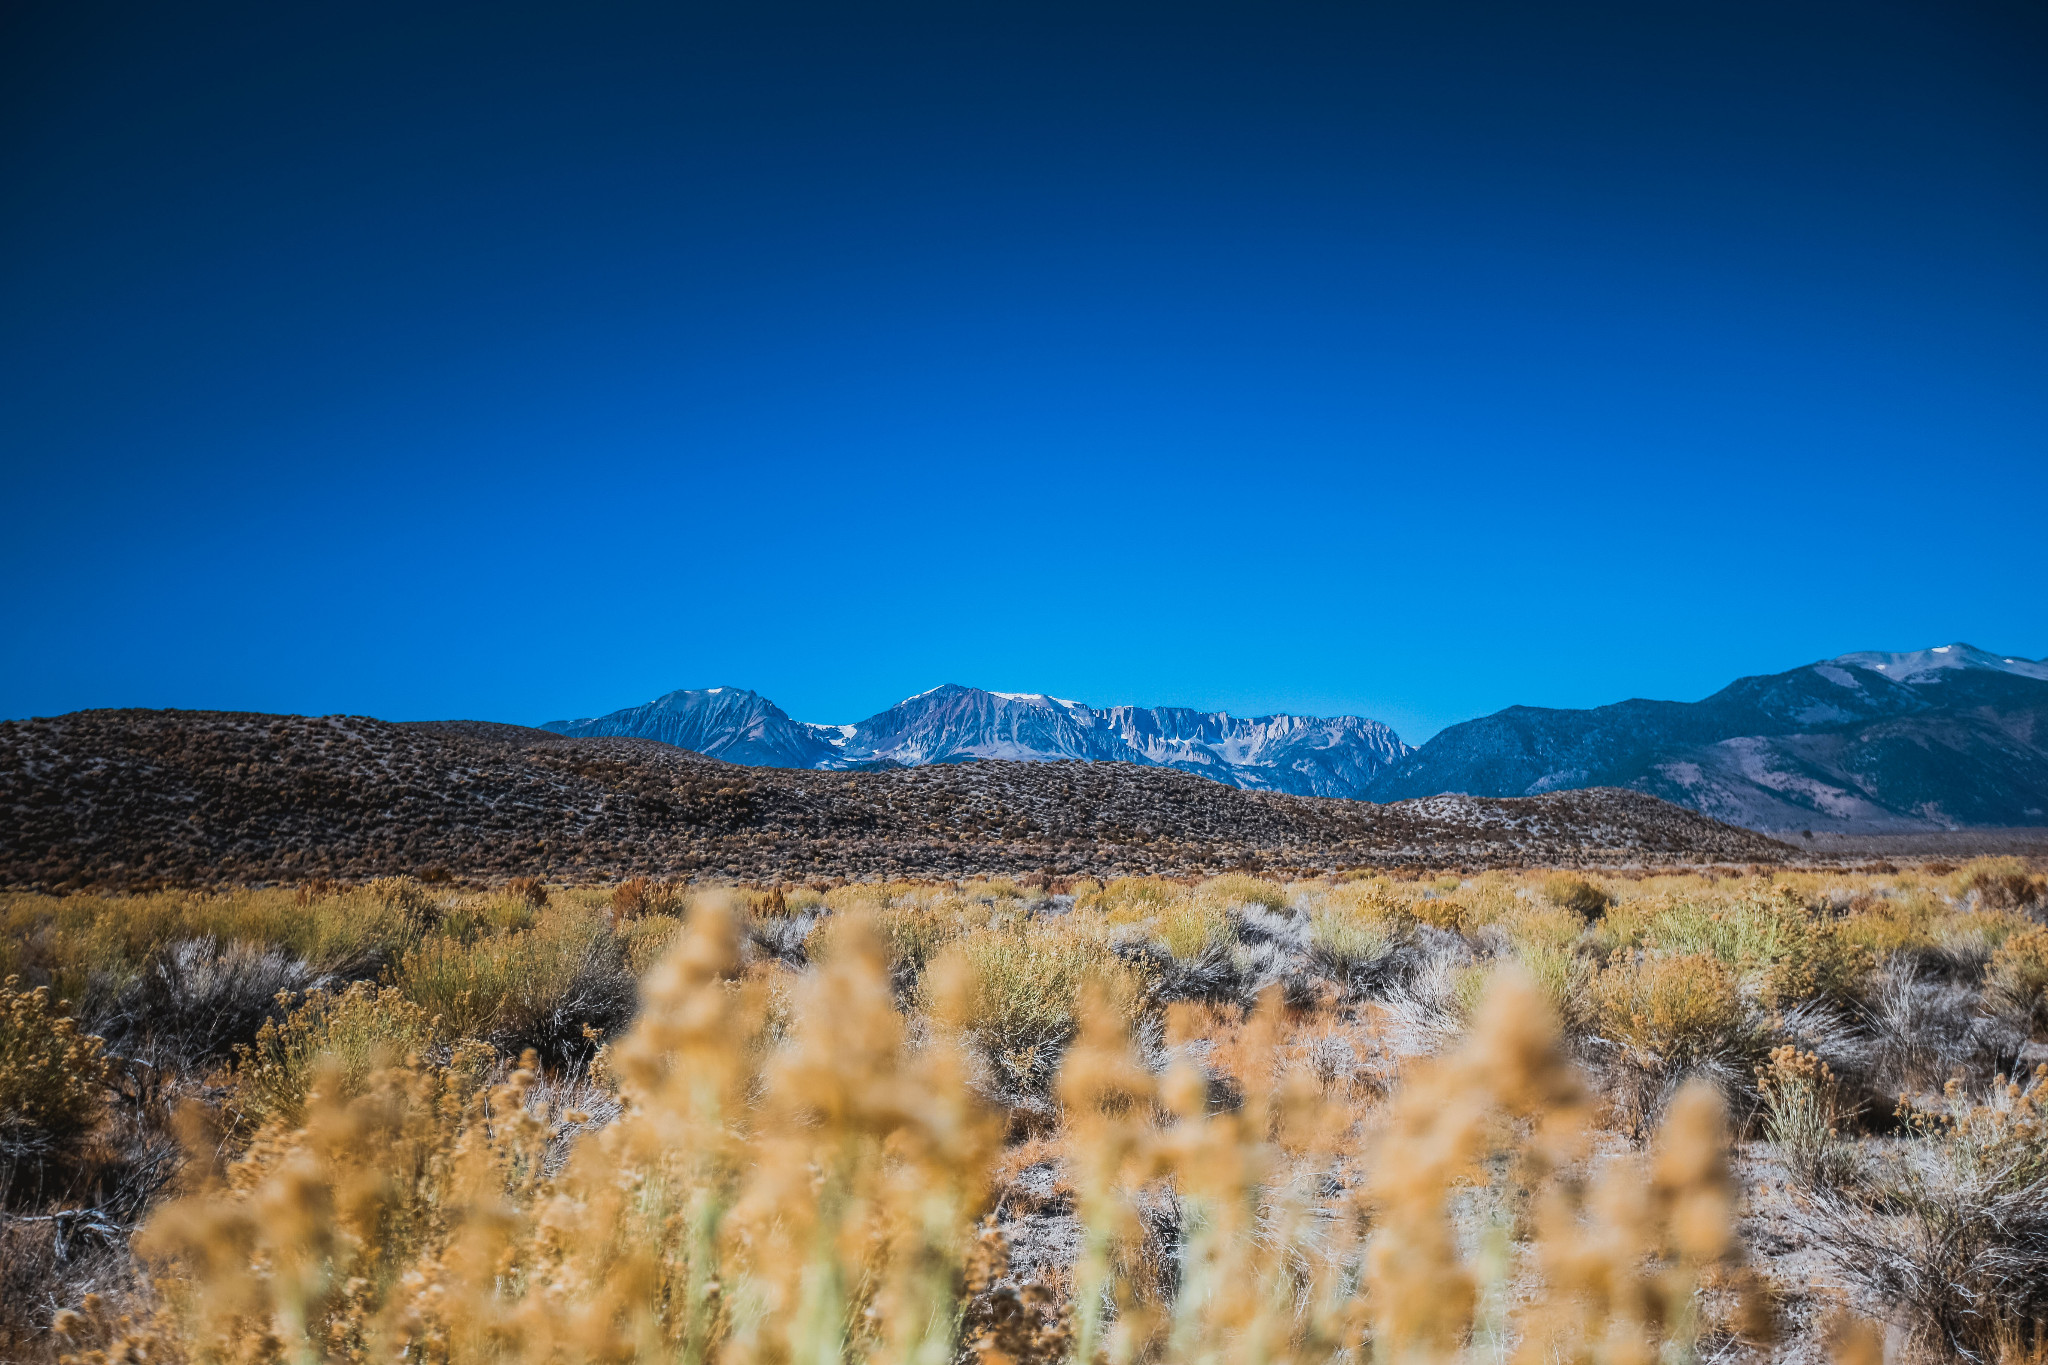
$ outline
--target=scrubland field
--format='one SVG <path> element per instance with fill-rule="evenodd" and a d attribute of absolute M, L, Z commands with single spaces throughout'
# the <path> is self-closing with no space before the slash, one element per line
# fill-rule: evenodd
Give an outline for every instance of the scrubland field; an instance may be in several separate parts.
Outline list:
<path fill-rule="evenodd" d="M 1287 1362 L 1292 1361 L 2041 1360 L 2048 1357 L 2048 879 L 2022 860 L 1851 871 L 1561 872 L 1270 881 L 1253 878 L 906 882 L 724 887 L 428 884 L 0 898 L 1 1359 L 163 1361 Z"/>

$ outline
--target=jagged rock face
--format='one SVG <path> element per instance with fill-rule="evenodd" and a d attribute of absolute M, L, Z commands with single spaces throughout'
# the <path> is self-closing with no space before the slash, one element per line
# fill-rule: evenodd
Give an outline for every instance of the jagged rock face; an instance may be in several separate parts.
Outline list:
<path fill-rule="evenodd" d="M 1327 796 L 1357 797 L 1379 771 L 1413 750 L 1383 723 L 1356 716 L 1320 718 L 1277 715 L 1245 719 L 1181 708 L 1116 707 L 1108 713 L 1132 760 L 1180 768 L 1243 786 Z"/>
<path fill-rule="evenodd" d="M 1362 717 L 1309 718 L 1284 715 L 1244 718 L 1183 708 L 1114 707 L 1103 710 L 1039 694 L 1007 694 L 950 684 L 917 695 L 855 725 L 821 725 L 795 721 L 765 699 L 737 687 L 675 692 L 647 704 L 594 719 L 549 722 L 544 729 L 571 736 L 630 736 L 660 740 L 733 762 L 757 766 L 847 769 L 951 763 L 980 758 L 1040 761 L 1079 759 L 1181 769 L 1241 788 L 1326 796 L 1356 797 L 1380 770 L 1411 751 L 1388 726 Z"/>
<path fill-rule="evenodd" d="M 1387 801 L 1447 792 L 1516 797 L 1569 788 L 1618 785 L 1654 794 L 1731 823 L 1771 831 L 1881 832 L 1894 830 L 2048 824 L 2048 662 L 2006 657 L 1958 644 L 1908 653 L 1854 653 L 1779 674 L 1741 679 L 1699 703 L 1632 700 L 1586 711 L 1515 707 L 1450 728 L 1383 770 L 1364 790 L 1369 800 Z"/>

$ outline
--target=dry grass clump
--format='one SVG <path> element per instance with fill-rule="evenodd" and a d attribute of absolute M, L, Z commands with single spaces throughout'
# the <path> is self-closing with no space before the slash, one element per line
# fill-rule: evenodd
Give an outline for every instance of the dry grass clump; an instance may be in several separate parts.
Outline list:
<path fill-rule="evenodd" d="M 421 915 L 383 890 L 326 887 L 302 899 L 299 889 L 242 890 L 224 893 L 170 892 L 133 897 L 0 895 L 0 975 L 18 975 L 30 985 L 49 985 L 56 996 L 72 1000 L 89 1022 L 146 974 L 152 959 L 169 945 L 190 941 L 254 945 L 306 963 L 313 975 L 372 973 L 422 933 Z"/>
<path fill-rule="evenodd" d="M 874 917 L 873 924 L 885 948 L 893 976 L 901 989 L 907 989 L 922 976 L 930 962 L 966 930 L 962 919 L 940 907 L 914 904 L 890 907 Z"/>
<path fill-rule="evenodd" d="M 280 1014 L 279 997 L 300 993 L 316 981 L 311 964 L 278 948 L 245 941 L 186 939 L 164 945 L 150 954 L 138 976 L 110 1000 L 101 999 L 94 1024 L 117 1050 L 161 1068 L 199 1072 L 227 1058 L 237 1044 L 247 1041 L 264 1021 Z"/>
<path fill-rule="evenodd" d="M 1787 895 L 1760 888 L 1737 896 L 1707 897 L 1684 894 L 1622 903 L 1603 932 L 1621 947 L 1637 946 L 1668 955 L 1710 956 L 1729 970 L 1746 993 L 1772 1009 L 1806 999 L 1857 1000 L 1868 986 L 1876 960 L 1837 926 Z"/>
<path fill-rule="evenodd" d="M 521 901 L 534 910 L 545 908 L 550 902 L 550 891 L 542 878 L 530 876 L 510 878 L 504 885 L 503 892 L 507 898 L 517 901 Z"/>
<path fill-rule="evenodd" d="M 674 882 L 643 877 L 635 877 L 619 883 L 610 894 L 615 919 L 627 921 L 650 915 L 677 916 L 683 912 L 685 901 L 685 889 Z"/>
<path fill-rule="evenodd" d="M 1750 1073 L 1765 1037 L 1744 1001 L 1735 975 L 1711 954 L 1642 954 L 1611 963 L 1592 980 L 1592 1001 L 1599 1038 L 1607 1044 L 1620 1074 L 1623 1109 L 1638 1127 L 1659 1107 L 1661 1099 L 1687 1077 L 1703 1077 L 1729 1092 Z"/>
<path fill-rule="evenodd" d="M 1327 900 L 1310 910 L 1309 933 L 1312 956 L 1327 972 L 1348 984 L 1386 960 L 1389 954 L 1406 941 L 1412 920 L 1390 905 L 1384 913 L 1373 913 L 1380 908 L 1372 903 L 1332 903 Z"/>
<path fill-rule="evenodd" d="M 1089 925 L 1056 922 L 1043 927 L 1024 926 L 983 929 L 966 935 L 953 947 L 969 986 L 959 1012 L 960 1024 L 995 1071 L 1002 1088 L 1029 1094 L 1044 1093 L 1077 1027 L 1077 1007 L 1091 986 L 1117 1001 L 1126 1018 L 1139 1005 L 1138 983 Z"/>
<path fill-rule="evenodd" d="M 630 1018 L 635 1004 L 635 979 L 627 961 L 626 945 L 598 913 L 561 911 L 541 919 L 528 929 L 482 937 L 467 943 L 451 937 L 433 937 L 406 954 L 399 964 L 395 982 L 405 996 L 438 1018 L 449 1036 L 482 1038 L 513 1056 L 530 1047 L 552 1062 L 588 1055 L 586 1030 L 609 1034 Z"/>
<path fill-rule="evenodd" d="M 1453 894 L 1429 892 L 1410 901 L 1409 908 L 1418 921 L 1448 932 L 1462 933 L 1475 925 L 1468 906 Z"/>
<path fill-rule="evenodd" d="M 389 909 L 398 911 L 409 922 L 420 927 L 432 927 L 438 920 L 443 907 L 440 898 L 421 882 L 411 877 L 387 877 L 375 879 L 365 884 L 363 893 Z M 302 887 L 299 893 L 303 904 L 310 906 L 315 903 L 314 888 Z"/>
<path fill-rule="evenodd" d="M 466 943 L 479 937 L 524 931 L 542 920 L 544 908 L 535 906 L 527 896 L 503 887 L 499 891 L 477 895 L 463 895 L 449 898 L 433 939 L 449 940 Z"/>
<path fill-rule="evenodd" d="M 1591 982 L 1599 966 L 1600 952 L 1581 913 L 1545 900 L 1526 900 L 1489 894 L 1482 897 L 1474 912 L 1486 918 L 1473 929 L 1473 936 L 1517 963 L 1528 978 L 1542 990 L 1551 1009 L 1575 1031 L 1587 1027 L 1592 1011 Z M 1475 988 L 1469 978 L 1463 992 L 1470 998 Z"/>
<path fill-rule="evenodd" d="M 1193 962 L 1227 948 L 1235 937 L 1229 913 L 1224 902 L 1204 895 L 1174 899 L 1159 910 L 1152 922 L 1154 936 L 1169 955 L 1179 962 Z"/>
<path fill-rule="evenodd" d="M 1099 912 L 1112 924 L 1131 923 L 1154 917 L 1172 903 L 1185 897 L 1186 889 L 1178 883 L 1162 878 L 1121 877 L 1112 879 L 1098 889 L 1077 895 L 1076 908 Z"/>
<path fill-rule="evenodd" d="M 1279 884 L 1242 873 L 1226 873 L 1206 880 L 1195 887 L 1195 895 L 1199 898 L 1217 902 L 1227 906 L 1260 906 L 1277 912 L 1286 908 L 1290 899 L 1288 889 Z"/>
<path fill-rule="evenodd" d="M 651 915 L 618 924 L 613 933 L 622 946 L 626 968 L 636 980 L 646 974 L 670 948 L 681 931 L 682 926 L 679 918 L 663 915 Z"/>
<path fill-rule="evenodd" d="M 1980 1097 L 1967 1096 L 1959 1082 L 1950 1084 L 1940 1110 L 1907 1110 L 1908 1144 L 1842 1193 L 1817 1192 L 1806 1219 L 1846 1276 L 1904 1316 L 1920 1346 L 1947 1358 L 1989 1362 L 2036 1361 L 2048 1347 L 2048 1114 L 2048 1067 L 2024 1084 L 2001 1081 Z"/>
<path fill-rule="evenodd" d="M 1837 1186 L 1853 1173 L 1853 1150 L 1841 1140 L 1841 1126 L 1849 1115 L 1839 1080 L 1819 1056 L 1788 1044 L 1773 1048 L 1767 1063 L 1757 1068 L 1757 1089 L 1765 1105 L 1767 1137 L 1779 1146 L 1788 1167 L 1809 1186 Z"/>
<path fill-rule="evenodd" d="M 1946 897 L 1924 888 L 1915 887 L 1900 894 L 1881 896 L 1851 896 L 1845 905 L 1822 905 L 1822 912 L 1839 916 L 1840 931 L 1849 941 L 1869 951 L 1877 961 L 1902 956 L 1921 957 L 1938 948 L 1944 922 L 1952 917 L 1953 909 Z"/>

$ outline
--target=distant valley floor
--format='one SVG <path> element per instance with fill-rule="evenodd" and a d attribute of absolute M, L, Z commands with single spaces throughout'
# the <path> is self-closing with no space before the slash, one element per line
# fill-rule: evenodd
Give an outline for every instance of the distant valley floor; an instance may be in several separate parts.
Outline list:
<path fill-rule="evenodd" d="M 1853 860 L 1891 858 L 1964 860 L 1985 855 L 2014 855 L 2048 859 L 2048 826 L 1908 831 L 1878 834 L 1836 834 L 1815 830 L 1810 840 L 1795 834 L 1780 836 L 1808 855 L 1822 858 Z"/>

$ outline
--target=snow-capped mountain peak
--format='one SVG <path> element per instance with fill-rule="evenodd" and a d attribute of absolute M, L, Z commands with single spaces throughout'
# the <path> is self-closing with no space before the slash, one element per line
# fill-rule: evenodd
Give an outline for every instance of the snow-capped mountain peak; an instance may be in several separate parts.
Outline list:
<path fill-rule="evenodd" d="M 1410 751 L 1389 726 L 1360 716 L 1321 718 L 1284 715 L 1242 718 L 1181 708 L 1095 707 L 1046 694 L 993 692 L 949 682 L 910 697 L 861 723 L 835 725 L 796 721 L 753 692 L 729 687 L 677 692 L 607 716 L 549 723 L 544 728 L 571 735 L 633 735 L 661 740 L 734 762 L 759 766 L 830 768 L 920 765 L 978 759 L 1119 761 L 1184 769 L 1239 787 L 1331 796 L 1354 796 L 1384 767 Z"/>
<path fill-rule="evenodd" d="M 2048 681 L 2048 661 L 1997 655 L 1964 643 L 1958 642 L 1915 651 L 1899 652 L 1866 651 L 1842 655 L 1831 661 L 1836 664 L 1872 669 L 1895 681 L 1913 683 L 1939 681 L 1943 675 L 1959 670 L 1981 669 Z"/>

